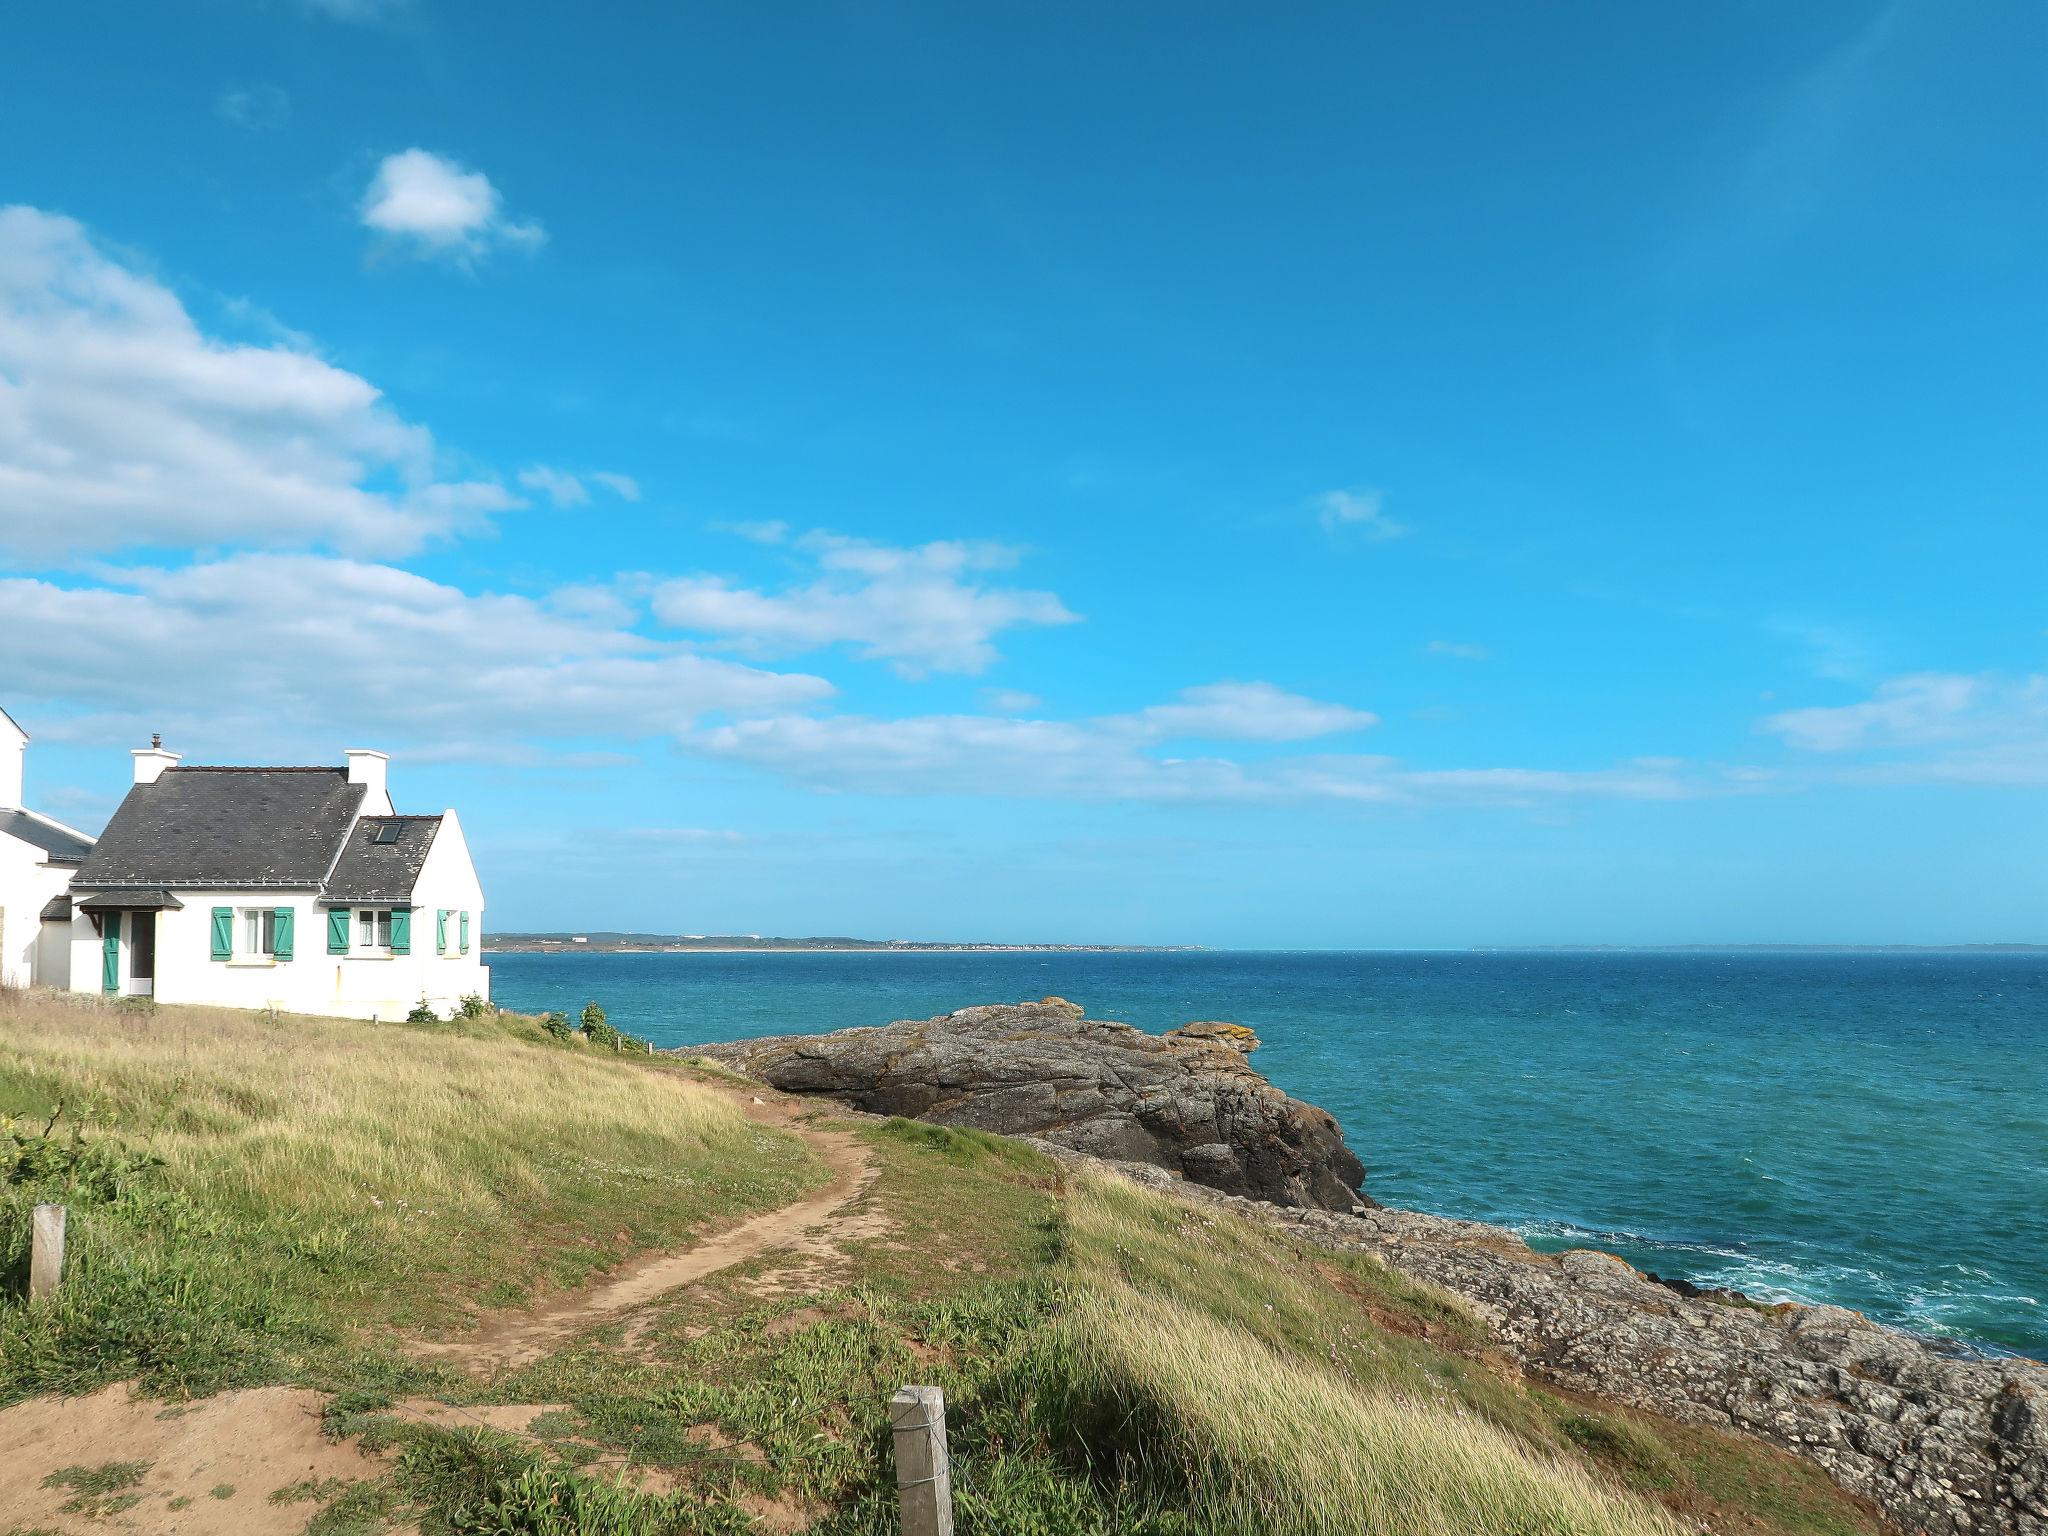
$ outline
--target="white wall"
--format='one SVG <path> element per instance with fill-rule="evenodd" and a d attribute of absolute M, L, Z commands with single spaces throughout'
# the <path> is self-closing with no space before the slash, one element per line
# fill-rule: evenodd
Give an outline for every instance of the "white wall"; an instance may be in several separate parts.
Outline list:
<path fill-rule="evenodd" d="M 444 1014 L 470 992 L 489 998 L 489 972 L 482 959 L 483 895 L 456 812 L 444 811 L 439 831 L 414 888 L 414 953 L 422 962 L 419 968 L 420 992 Z M 449 911 L 447 953 L 436 953 L 436 913 Z M 459 949 L 459 912 L 469 913 L 469 951 L 464 955 Z"/>
<path fill-rule="evenodd" d="M 73 868 L 45 865 L 42 851 L 12 837 L 0 833 L 0 985 L 25 986 L 35 981 L 60 986 L 64 983 L 41 974 L 37 962 L 41 910 L 52 897 L 65 893 Z"/>

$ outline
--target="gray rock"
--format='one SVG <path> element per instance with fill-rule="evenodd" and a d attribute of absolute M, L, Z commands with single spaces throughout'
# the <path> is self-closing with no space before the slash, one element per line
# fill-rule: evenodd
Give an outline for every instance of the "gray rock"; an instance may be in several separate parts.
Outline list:
<path fill-rule="evenodd" d="M 866 1110 L 1015 1135 L 1038 1136 L 1079 1153 L 1160 1168 L 1220 1191 L 1285 1205 L 1345 1211 L 1371 1204 L 1358 1193 L 1365 1173 L 1330 1114 L 1285 1095 L 1248 1064 L 1258 1038 L 1242 1026 L 1203 1021 L 1158 1037 L 1119 1023 L 1085 1019 L 1081 1008 L 1056 996 L 1040 1002 L 967 1008 L 935 1018 L 808 1036 L 782 1036 L 691 1049 L 789 1092 L 826 1095 Z"/>

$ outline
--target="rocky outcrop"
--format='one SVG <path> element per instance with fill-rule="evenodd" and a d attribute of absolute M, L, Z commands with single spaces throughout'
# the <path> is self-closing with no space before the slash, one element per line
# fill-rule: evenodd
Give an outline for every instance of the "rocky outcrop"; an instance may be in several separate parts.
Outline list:
<path fill-rule="evenodd" d="M 1742 1298 L 1689 1297 L 1608 1254 L 1585 1250 L 1545 1256 L 1499 1228 L 1376 1207 L 1349 1214 L 1289 1209 L 1174 1186 L 1185 1195 L 1219 1204 L 1323 1247 L 1369 1251 L 1398 1271 L 1451 1292 L 1491 1324 L 1502 1344 L 1536 1375 L 1674 1419 L 1750 1434 L 1819 1464 L 1842 1488 L 1868 1499 L 1903 1529 L 1943 1536 L 2048 1536 L 2048 1366 L 2026 1361 L 1964 1358 L 1836 1307 L 1761 1306 Z M 1148 1167 L 1117 1170 L 1146 1182 L 1164 1182 Z"/>
<path fill-rule="evenodd" d="M 785 1036 L 692 1048 L 691 1053 L 734 1067 L 787 1092 L 826 1095 L 869 1111 L 1045 1139 L 1074 1151 L 1158 1168 L 1224 1192 L 1284 1205 L 1346 1211 L 1368 1204 L 1358 1192 L 1365 1173 L 1330 1114 L 1281 1093 L 1247 1062 L 1258 1037 L 1243 1026 L 1211 1022 L 1191 1024 L 1159 1037 L 1123 1024 L 1086 1019 L 1081 1008 L 1058 997 L 1039 1002 L 966 1008 L 937 1018 L 809 1036 Z"/>
<path fill-rule="evenodd" d="M 928 1021 L 701 1048 L 695 1051 L 793 1092 L 825 1094 L 860 1108 L 1025 1136 L 1061 1159 L 1110 1169 L 1288 1230 L 1312 1245 L 1364 1251 L 1463 1300 L 1528 1371 L 1561 1384 L 1678 1420 L 1749 1434 L 1812 1461 L 1903 1529 L 1935 1536 L 2048 1536 L 2048 1365 L 1968 1358 L 1835 1307 L 1761 1306 L 1744 1297 L 1650 1276 L 1603 1252 L 1537 1253 L 1504 1229 L 1378 1207 L 1355 1193 L 1364 1173 L 1330 1115 L 1282 1094 L 1248 1065 L 1257 1037 L 1239 1025 L 1200 1022 L 1159 1036 L 1083 1017 L 1081 1008 L 1052 997 L 1040 1003 L 966 1009 Z"/>

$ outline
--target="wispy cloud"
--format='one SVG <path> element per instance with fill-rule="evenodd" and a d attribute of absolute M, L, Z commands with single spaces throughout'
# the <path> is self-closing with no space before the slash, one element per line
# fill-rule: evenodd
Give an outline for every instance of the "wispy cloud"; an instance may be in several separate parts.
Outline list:
<path fill-rule="evenodd" d="M 254 132 L 275 130 L 285 126 L 291 115 L 291 99 L 284 90 L 272 84 L 255 84 L 225 89 L 215 100 L 215 115 L 237 127 Z"/>
<path fill-rule="evenodd" d="M 1411 530 L 1385 513 L 1383 492 L 1370 489 L 1346 490 L 1338 489 L 1321 493 L 1312 499 L 1311 505 L 1324 532 L 1333 536 L 1350 536 L 1375 542 L 1395 539 L 1405 535 Z"/>
<path fill-rule="evenodd" d="M 362 199 L 359 218 L 389 252 L 419 258 L 445 258 L 469 265 L 499 245 L 534 251 L 546 241 L 546 230 L 535 220 L 514 220 L 506 215 L 501 194 L 484 173 L 467 169 L 452 159 L 415 147 L 383 159 Z"/>
<path fill-rule="evenodd" d="M 1674 249 L 1674 267 L 1681 286 L 1694 289 L 1735 277 L 1783 248 L 1823 201 L 1821 192 L 1855 130 L 1870 117 L 1880 67 L 1898 39 L 1908 9 L 1902 0 L 1891 0 L 1790 82 L 1744 136 L 1737 151 L 1709 174 L 1697 200 L 1697 211 Z"/>
<path fill-rule="evenodd" d="M 71 722 L 38 732 L 127 741 L 159 727 L 183 749 L 206 754 L 355 735 L 420 743 L 490 743 L 494 752 L 575 738 L 662 739 L 685 733 L 703 716 L 813 707 L 834 693 L 819 677 L 763 670 L 648 638 L 568 604 L 508 594 L 472 594 L 393 567 L 315 555 L 251 555 L 175 568 L 111 571 L 99 587 L 0 577 L 0 614 L 6 614 L 11 684 L 17 695 L 63 707 Z"/>
<path fill-rule="evenodd" d="M 1745 792 L 1754 786 L 1670 759 L 1646 758 L 1588 771 L 1501 767 L 1422 769 L 1382 755 L 1329 752 L 1247 757 L 1214 751 L 1193 755 L 1161 749 L 1195 743 L 1219 747 L 1301 741 L 1367 729 L 1377 721 L 1372 713 L 1293 694 L 1266 682 L 1211 684 L 1188 688 L 1171 701 L 1122 714 L 1070 721 L 943 714 L 896 719 L 790 714 L 739 721 L 686 733 L 685 747 L 716 759 L 746 763 L 821 789 L 890 794 L 993 796 L 1168 803 L 1530 806 L 1576 799 L 1663 799 Z"/>
<path fill-rule="evenodd" d="M 1488 660 L 1492 654 L 1491 649 L 1481 644 L 1443 640 L 1430 640 L 1426 646 L 1427 654 L 1449 658 L 1470 661 Z"/>
<path fill-rule="evenodd" d="M 352 553 L 405 554 L 434 538 L 477 527 L 519 499 L 494 480 L 443 475 L 432 435 L 396 416 L 370 381 L 322 360 L 300 337 L 251 346 L 203 333 L 177 296 L 150 274 L 103 252 L 76 221 L 23 206 L 0 210 L 0 550 L 45 561 L 118 548 L 328 545 Z"/>
<path fill-rule="evenodd" d="M 773 592 L 742 586 L 720 576 L 700 575 L 664 581 L 651 594 L 656 619 L 674 629 L 705 635 L 755 656 L 795 655 L 844 644 L 864 658 L 887 661 L 908 677 L 937 672 L 979 673 L 996 659 L 995 639 L 1009 629 L 1072 624 L 1078 617 L 1049 592 L 993 584 L 978 578 L 1016 565 L 1020 552 L 1008 546 L 980 541 L 939 541 L 913 547 L 882 545 L 820 531 L 790 541 L 789 547 L 814 566 L 818 575 L 807 584 Z M 782 526 L 754 524 L 744 530 L 761 542 L 782 542 L 790 537 Z"/>
<path fill-rule="evenodd" d="M 1661 760 L 1586 771 L 1513 768 L 1415 770 L 1390 757 L 1354 754 L 1307 754 L 1248 760 L 1218 755 L 1187 757 L 1158 754 L 1130 716 L 1080 722 L 1004 719 L 985 716 L 930 716 L 888 720 L 859 716 L 783 716 L 737 722 L 688 734 L 685 745 L 708 756 L 764 768 L 818 788 L 890 794 L 956 795 L 1177 803 L 1342 803 L 1356 805 L 1532 805 L 1576 798 L 1674 799 L 1730 790 Z"/>
<path fill-rule="evenodd" d="M 1890 679 L 1858 703 L 1781 711 L 1762 721 L 1761 728 L 1800 750 L 1830 758 L 1829 777 L 1864 782 L 2048 785 L 2048 674 L 2014 678 L 1985 674 L 1917 673 Z"/>

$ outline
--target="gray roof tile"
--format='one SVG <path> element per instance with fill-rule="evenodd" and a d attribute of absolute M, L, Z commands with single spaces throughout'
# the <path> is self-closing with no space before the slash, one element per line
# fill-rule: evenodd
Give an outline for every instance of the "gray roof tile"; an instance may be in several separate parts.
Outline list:
<path fill-rule="evenodd" d="M 76 887 L 114 886 L 319 888 L 329 873 L 366 794 L 365 786 L 349 783 L 346 768 L 262 768 L 176 767 L 165 770 L 155 782 L 132 787 L 74 878 Z"/>
<path fill-rule="evenodd" d="M 404 903 L 409 898 L 443 820 L 439 815 L 363 817 L 352 832 L 330 878 L 322 901 L 339 907 L 355 903 Z M 377 842 L 380 829 L 396 828 L 396 842 Z"/>

